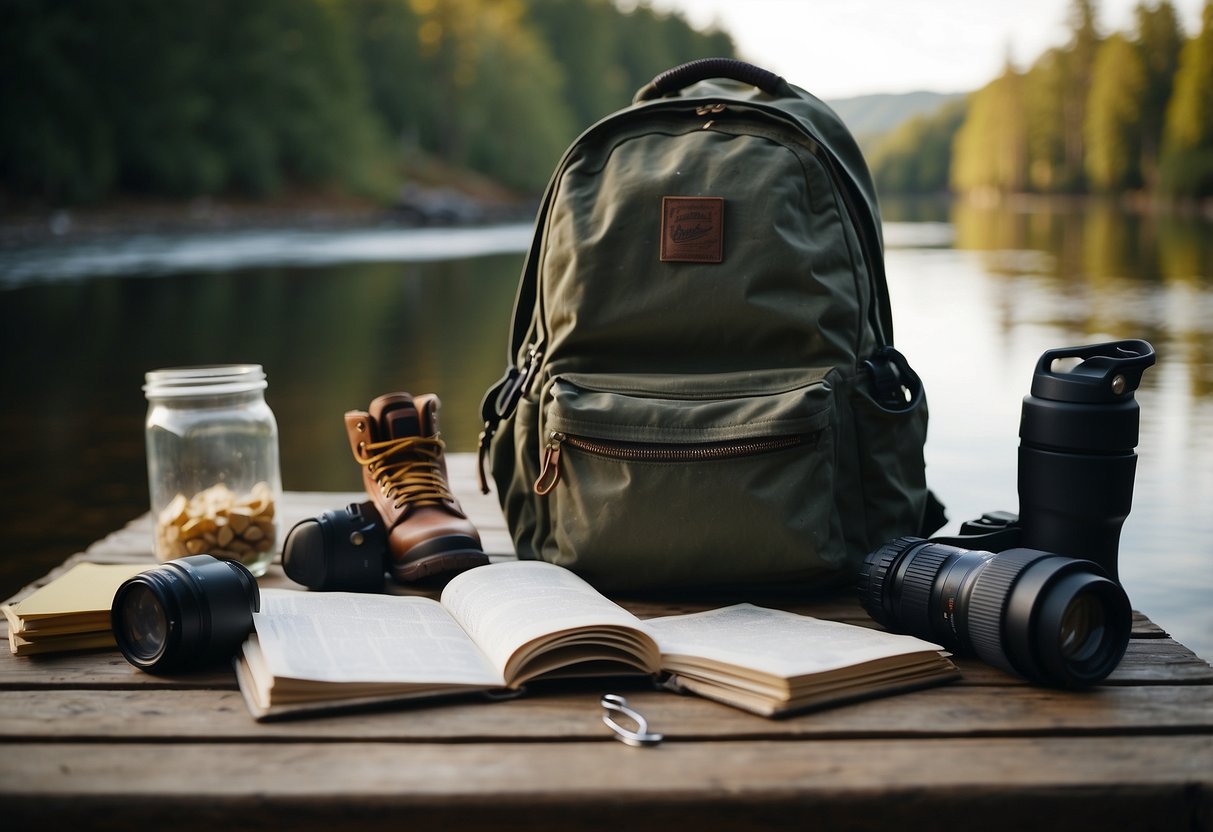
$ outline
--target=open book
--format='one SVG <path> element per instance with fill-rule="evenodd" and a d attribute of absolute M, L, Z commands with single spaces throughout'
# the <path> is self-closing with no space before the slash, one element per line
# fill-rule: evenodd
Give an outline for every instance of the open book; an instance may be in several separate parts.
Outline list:
<path fill-rule="evenodd" d="M 915 638 L 743 604 L 713 611 L 641 621 L 566 569 L 540 561 L 518 561 L 479 567 L 454 577 L 437 600 L 419 597 L 263 589 L 254 631 L 236 660 L 237 679 L 251 712 L 259 719 L 414 698 L 518 689 L 530 680 L 565 675 L 664 674 L 667 686 L 682 688 L 765 716 L 912 688 L 957 677 L 958 673 L 939 646 Z"/>

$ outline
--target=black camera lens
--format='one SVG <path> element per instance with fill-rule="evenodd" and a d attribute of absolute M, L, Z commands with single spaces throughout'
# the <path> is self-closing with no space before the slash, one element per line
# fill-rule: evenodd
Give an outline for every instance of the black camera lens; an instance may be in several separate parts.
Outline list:
<path fill-rule="evenodd" d="M 209 555 L 196 555 L 169 562 L 128 579 L 116 591 L 111 610 L 111 624 L 119 649 L 131 664 L 149 672 L 161 672 L 206 666 L 231 657 L 253 627 L 252 614 L 259 609 L 259 591 L 253 575 L 238 562 L 217 559 Z"/>
<path fill-rule="evenodd" d="M 369 592 L 382 590 L 386 571 L 387 533 L 377 511 L 371 502 L 351 504 L 342 510 L 325 512 L 319 516 L 301 521 L 290 530 L 284 542 L 282 560 L 284 570 L 289 578 L 313 590 L 339 590 Z"/>
<path fill-rule="evenodd" d="M 1072 688 L 1095 684 L 1112 672 L 1124 655 L 1131 632 L 1131 611 L 1126 592 L 1095 563 L 1019 547 L 998 553 L 971 550 L 909 537 L 896 539 L 868 555 L 861 571 L 859 587 L 860 602 L 872 617 L 887 628 L 935 641 L 958 654 L 974 655 L 991 664 L 1037 683 Z"/>

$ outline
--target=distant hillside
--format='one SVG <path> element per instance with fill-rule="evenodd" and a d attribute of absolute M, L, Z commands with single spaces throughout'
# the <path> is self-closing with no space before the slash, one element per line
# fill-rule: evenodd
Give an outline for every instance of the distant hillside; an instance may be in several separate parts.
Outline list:
<path fill-rule="evenodd" d="M 869 144 L 871 140 L 887 133 L 914 116 L 931 114 L 947 103 L 963 97 L 966 93 L 947 94 L 923 91 L 900 94 L 875 94 L 827 101 L 863 146 Z"/>

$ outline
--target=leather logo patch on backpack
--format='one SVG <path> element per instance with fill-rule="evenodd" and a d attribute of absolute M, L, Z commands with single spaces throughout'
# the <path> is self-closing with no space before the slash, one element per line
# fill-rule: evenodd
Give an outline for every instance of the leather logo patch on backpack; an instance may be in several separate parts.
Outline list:
<path fill-rule="evenodd" d="M 660 260 L 667 262 L 721 263 L 723 259 L 724 215 L 724 199 L 717 197 L 663 197 Z"/>

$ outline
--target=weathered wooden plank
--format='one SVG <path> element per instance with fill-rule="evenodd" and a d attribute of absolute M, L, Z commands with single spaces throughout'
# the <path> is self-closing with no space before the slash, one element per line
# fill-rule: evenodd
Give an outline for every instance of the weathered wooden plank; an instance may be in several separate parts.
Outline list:
<path fill-rule="evenodd" d="M 361 829 L 494 829 L 574 828 L 595 830 L 693 828 L 768 829 L 773 827 L 870 829 L 937 828 L 948 819 L 986 830 L 1050 827 L 1069 830 L 1210 829 L 1213 816 L 1213 736 L 1135 738 L 1050 738 L 818 741 L 668 742 L 657 748 L 640 750 L 603 742 L 485 744 L 311 743 L 162 745 L 158 744 L 8 744 L 0 764 L 0 797 L 10 826 L 124 828 L 171 818 L 175 829 L 212 828 L 217 825 L 318 830 L 357 824 Z"/>
<path fill-rule="evenodd" d="M 107 650 L 47 654 L 19 657 L 5 651 L 0 657 L 0 689 L 106 688 L 113 689 L 236 689 L 235 674 L 230 668 L 222 667 L 166 676 L 148 674 L 130 665 L 115 648 Z"/>
<path fill-rule="evenodd" d="M 1213 685 L 1213 667 L 1185 646 L 1169 638 L 1148 638 L 1130 640 L 1124 657 L 1116 669 L 1102 682 L 1100 686 L 1176 684 Z M 964 674 L 963 684 L 1004 686 L 1029 683 L 973 658 L 960 657 L 954 659 Z"/>
<path fill-rule="evenodd" d="M 153 676 L 134 669 L 114 650 L 107 650 L 20 657 L 0 653 L 0 690 L 78 687 L 182 689 L 201 688 L 235 689 L 235 678 L 229 669 L 221 668 L 164 676 Z M 1128 685 L 1213 684 L 1213 668 L 1185 647 L 1170 639 L 1131 640 L 1125 659 L 1103 685 Z M 1027 685 L 1024 681 L 974 659 L 961 657 L 955 659 L 963 674 L 962 686 L 1006 686 Z"/>
<path fill-rule="evenodd" d="M 1092 735 L 1213 734 L 1213 686 L 1110 687 L 1084 692 L 1067 692 L 1023 686 L 976 695 L 970 688 L 948 686 L 855 703 L 777 720 L 766 719 L 703 699 L 628 686 L 597 689 L 586 685 L 534 691 L 531 695 L 505 702 L 455 701 L 395 707 L 371 713 L 338 714 L 284 722 L 255 723 L 237 692 L 224 690 L 80 690 L 0 691 L 0 742 L 101 740 L 174 742 L 357 740 L 411 742 L 524 742 L 610 739 L 598 701 L 602 690 L 618 690 L 649 719 L 651 727 L 671 740 L 833 738 L 911 738 Z"/>
<path fill-rule="evenodd" d="M 1110 684 L 1154 684 L 1164 677 L 1178 683 L 1213 684 L 1213 666 L 1183 645 L 1169 638 L 1130 639 L 1124 660 L 1106 681 Z"/>

